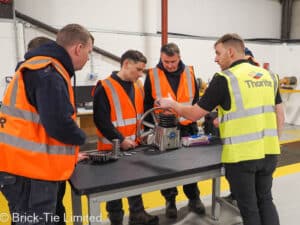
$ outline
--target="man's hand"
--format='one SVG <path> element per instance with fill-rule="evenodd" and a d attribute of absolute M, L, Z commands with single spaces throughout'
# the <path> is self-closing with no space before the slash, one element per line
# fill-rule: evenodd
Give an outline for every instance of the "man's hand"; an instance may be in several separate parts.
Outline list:
<path fill-rule="evenodd" d="M 170 108 L 174 109 L 177 103 L 171 96 L 169 93 L 167 98 L 164 98 L 158 99 L 154 102 L 160 107 L 165 108 Z"/>
<path fill-rule="evenodd" d="M 219 127 L 219 121 L 217 116 L 213 121 L 213 125 L 217 128 Z"/>
<path fill-rule="evenodd" d="M 88 154 L 84 152 L 79 152 L 78 155 L 77 162 L 80 162 L 81 161 L 89 158 Z"/>
<path fill-rule="evenodd" d="M 126 151 L 130 149 L 132 149 L 136 147 L 137 146 L 136 142 L 131 140 L 132 139 L 126 138 L 125 138 L 121 144 L 121 150 Z"/>

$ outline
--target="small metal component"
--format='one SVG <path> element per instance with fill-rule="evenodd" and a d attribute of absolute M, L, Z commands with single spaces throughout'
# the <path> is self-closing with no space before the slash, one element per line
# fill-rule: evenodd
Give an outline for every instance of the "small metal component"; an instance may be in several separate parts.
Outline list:
<path fill-rule="evenodd" d="M 123 155 L 126 156 L 131 156 L 132 154 L 127 152 L 123 152 Z"/>
<path fill-rule="evenodd" d="M 120 154 L 120 140 L 118 139 L 113 139 L 112 141 L 113 145 L 112 152 L 112 157 L 116 159 L 119 158 Z"/>

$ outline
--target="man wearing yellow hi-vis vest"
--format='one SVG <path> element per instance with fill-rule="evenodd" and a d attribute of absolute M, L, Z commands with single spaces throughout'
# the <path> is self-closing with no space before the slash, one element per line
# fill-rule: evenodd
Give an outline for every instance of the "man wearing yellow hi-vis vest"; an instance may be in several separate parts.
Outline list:
<path fill-rule="evenodd" d="M 279 219 L 277 211 L 272 199 L 271 186 L 272 188 L 272 175 L 276 167 L 277 162 L 277 158 L 280 153 L 279 136 L 283 127 L 284 117 L 282 102 L 278 88 L 278 77 L 265 69 L 250 64 L 245 60 L 244 49 L 244 41 L 238 34 L 226 34 L 219 39 L 214 45 L 216 55 L 215 60 L 221 68 L 222 72 L 216 73 L 204 95 L 197 104 L 190 106 L 185 106 L 177 102 L 170 98 L 164 98 L 159 100 L 159 104 L 163 107 L 171 107 L 180 115 L 186 118 L 194 121 L 204 116 L 218 106 L 218 118 L 221 138 L 223 146 L 222 157 L 222 161 L 225 165 L 226 177 L 230 184 L 231 190 L 237 201 L 238 206 L 240 210 L 244 225 L 279 225 Z"/>

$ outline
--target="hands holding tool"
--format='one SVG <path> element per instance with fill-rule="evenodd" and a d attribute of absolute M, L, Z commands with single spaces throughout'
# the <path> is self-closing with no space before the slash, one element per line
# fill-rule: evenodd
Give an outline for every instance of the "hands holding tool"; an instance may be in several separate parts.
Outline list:
<path fill-rule="evenodd" d="M 126 151 L 133 149 L 137 146 L 136 142 L 128 138 L 125 138 L 121 144 L 121 150 Z"/>

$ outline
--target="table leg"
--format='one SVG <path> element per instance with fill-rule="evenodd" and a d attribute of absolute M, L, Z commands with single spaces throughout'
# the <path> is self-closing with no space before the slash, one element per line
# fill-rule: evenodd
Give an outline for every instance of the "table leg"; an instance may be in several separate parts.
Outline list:
<path fill-rule="evenodd" d="M 89 221 L 89 225 L 99 225 L 100 222 L 101 224 L 102 218 L 101 212 L 100 208 L 100 205 L 101 201 L 95 197 L 88 195 L 88 212 L 89 216 L 88 221 Z"/>
<path fill-rule="evenodd" d="M 72 207 L 72 218 L 76 218 L 77 216 L 82 217 L 82 211 L 81 196 L 76 194 L 73 190 L 72 188 L 71 191 Z M 73 222 L 73 225 L 81 225 L 83 224 L 82 221 L 78 220 L 79 221 L 74 220 L 70 220 Z"/>
<path fill-rule="evenodd" d="M 218 220 L 220 216 L 220 212 L 221 208 L 220 204 L 217 200 L 220 196 L 220 177 L 217 177 L 212 179 L 212 201 L 211 216 L 213 220 Z"/>

